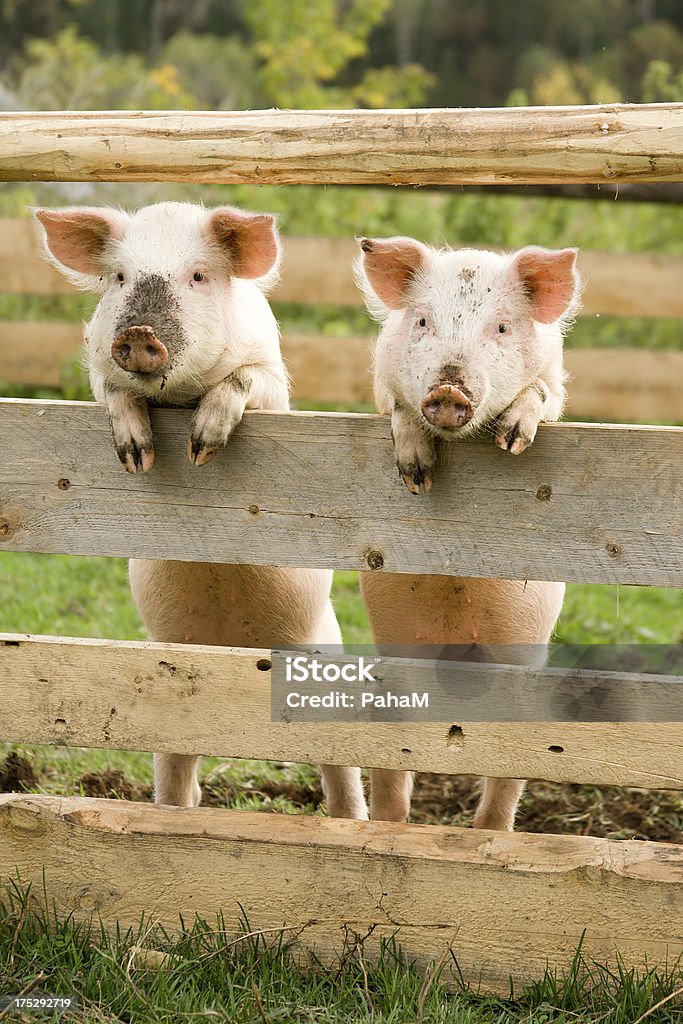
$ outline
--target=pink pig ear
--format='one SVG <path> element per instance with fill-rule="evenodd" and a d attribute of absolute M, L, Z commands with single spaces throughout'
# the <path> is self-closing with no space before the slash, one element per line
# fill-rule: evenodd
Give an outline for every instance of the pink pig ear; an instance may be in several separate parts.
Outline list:
<path fill-rule="evenodd" d="M 128 219 L 126 213 L 100 208 L 79 207 L 62 209 L 38 209 L 33 212 L 44 231 L 44 241 L 48 255 L 64 270 L 90 275 L 99 275 L 103 272 L 105 251 L 110 241 L 121 238 Z"/>
<path fill-rule="evenodd" d="M 513 257 L 512 266 L 519 275 L 532 301 L 533 309 L 532 318 L 540 323 L 551 323 L 557 320 L 567 312 L 577 292 L 579 281 L 575 266 L 578 250 L 574 248 L 552 250 L 534 246 L 520 249 Z"/>
<path fill-rule="evenodd" d="M 361 238 L 360 243 L 363 254 L 362 259 L 362 269 L 373 291 L 383 304 L 391 309 L 398 309 L 405 306 L 406 292 L 416 273 L 425 266 L 428 252 L 427 247 L 413 239 L 399 236 L 386 239 L 375 239 Z"/>
<path fill-rule="evenodd" d="M 210 234 L 229 257 L 229 272 L 236 277 L 252 279 L 265 276 L 274 268 L 278 261 L 280 252 L 279 237 L 275 219 L 272 215 L 247 213 L 232 207 L 220 207 L 210 212 L 208 225 Z"/>

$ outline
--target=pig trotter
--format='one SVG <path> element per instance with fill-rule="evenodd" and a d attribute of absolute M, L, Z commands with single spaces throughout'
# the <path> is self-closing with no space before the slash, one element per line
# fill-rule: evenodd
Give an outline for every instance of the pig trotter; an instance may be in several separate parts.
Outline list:
<path fill-rule="evenodd" d="M 495 425 L 495 441 L 498 447 L 515 455 L 522 453 L 531 445 L 535 438 L 538 426 L 542 419 L 547 396 L 545 385 L 539 381 L 528 387 L 517 396 L 514 400 L 499 416 Z"/>
<path fill-rule="evenodd" d="M 189 460 L 193 465 L 201 466 L 211 460 L 221 448 L 226 446 L 230 437 L 242 419 L 249 394 L 250 382 L 248 374 L 243 370 L 237 370 L 207 392 L 201 400 L 193 416 L 187 450 Z"/>
<path fill-rule="evenodd" d="M 397 462 L 397 467 L 400 475 L 409 491 L 415 495 L 420 495 L 422 488 L 426 494 L 431 490 L 433 479 L 430 471 L 418 463 L 414 462 L 404 466 Z"/>
<path fill-rule="evenodd" d="M 134 475 L 139 468 L 144 474 L 150 469 L 154 461 L 154 446 L 148 409 L 146 401 L 123 391 L 107 386 L 104 390 L 104 401 L 108 409 L 116 454 L 127 471 Z"/>
<path fill-rule="evenodd" d="M 409 491 L 413 494 L 427 493 L 431 490 L 436 455 L 434 442 L 403 406 L 396 402 L 392 415 L 392 433 L 398 470 L 400 475 Z"/>
<path fill-rule="evenodd" d="M 139 448 L 133 440 L 124 445 L 116 445 L 116 452 L 121 462 L 129 473 L 135 474 L 139 468 L 144 474 L 150 469 L 154 460 L 154 453 L 153 448 Z"/>

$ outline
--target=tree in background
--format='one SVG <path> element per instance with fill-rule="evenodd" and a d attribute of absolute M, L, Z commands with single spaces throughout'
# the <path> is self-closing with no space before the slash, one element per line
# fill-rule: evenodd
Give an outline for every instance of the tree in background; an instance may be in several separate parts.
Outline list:
<path fill-rule="evenodd" d="M 351 63 L 369 55 L 369 34 L 383 20 L 391 5 L 391 0 L 351 0 L 343 5 L 333 0 L 287 0 L 244 0 L 243 16 L 254 40 L 255 51 L 261 62 L 258 78 L 259 91 L 266 102 L 279 106 L 309 108 L 331 107 L 416 105 L 423 101 L 434 78 L 416 63 L 400 67 L 369 68 L 356 85 L 342 86 L 337 80 Z"/>
<path fill-rule="evenodd" d="M 31 39 L 26 43 L 22 57 L 15 65 L 15 72 L 5 83 L 23 107 L 30 109 L 184 109 L 195 106 L 194 98 L 180 82 L 176 68 L 169 64 L 149 67 L 138 54 L 104 56 L 92 41 L 79 36 L 73 26 L 62 29 L 53 40 Z"/>
<path fill-rule="evenodd" d="M 369 67 L 351 74 L 350 66 L 369 53 L 368 37 L 387 14 L 391 0 L 351 0 L 343 6 L 334 0 L 288 0 L 244 0 L 245 38 L 239 35 L 196 34 L 182 28 L 159 48 L 152 44 L 148 58 L 136 53 L 106 55 L 92 39 L 80 34 L 73 23 L 61 28 L 53 38 L 29 38 L 2 82 L 25 108 L 48 109 L 186 109 L 190 108 L 235 109 L 273 105 L 287 107 L 415 106 L 423 103 L 434 78 L 419 65 Z M 90 0 L 70 0 L 72 10 L 88 7 Z M 345 73 L 349 82 L 339 81 Z"/>

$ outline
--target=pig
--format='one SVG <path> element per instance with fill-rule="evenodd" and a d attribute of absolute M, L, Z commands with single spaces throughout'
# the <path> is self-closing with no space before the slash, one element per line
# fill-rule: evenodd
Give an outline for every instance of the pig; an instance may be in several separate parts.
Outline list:
<path fill-rule="evenodd" d="M 286 411 L 289 407 L 287 376 L 280 353 L 278 327 L 264 291 L 275 279 L 281 249 L 274 217 L 225 206 L 211 209 L 188 203 L 165 202 L 129 213 L 107 208 L 40 209 L 34 212 L 42 231 L 45 254 L 74 284 L 102 295 L 84 334 L 92 391 L 109 413 L 116 453 L 128 473 L 149 472 L 155 460 L 149 404 L 194 406 L 186 452 L 191 463 L 200 468 L 225 447 L 247 408 Z M 340 630 L 330 601 L 331 571 L 136 559 L 129 562 L 132 594 L 151 639 L 158 641 L 260 648 L 277 643 L 340 644 Z M 159 803 L 190 807 L 200 802 L 196 755 L 155 754 L 155 799 Z M 330 815 L 363 819 L 368 817 L 359 769 L 323 765 L 323 786 Z"/>
<path fill-rule="evenodd" d="M 540 421 L 560 419 L 565 397 L 562 338 L 580 301 L 575 249 L 550 250 L 531 245 L 507 256 L 486 251 L 437 249 L 405 236 L 385 239 L 362 239 L 356 274 L 370 313 L 381 323 L 374 360 L 375 399 L 379 412 L 390 416 L 398 472 L 411 494 L 424 496 L 432 488 L 438 445 L 490 430 L 499 448 L 518 456 L 532 444 Z M 361 573 L 361 590 L 376 643 L 384 645 L 424 643 L 495 649 L 495 645 L 514 645 L 520 663 L 540 665 L 563 603 L 564 583 L 431 575 Z M 475 827 L 511 831 L 524 782 L 518 779 L 486 778 L 474 820 Z M 370 817 L 401 821 L 409 815 L 412 775 L 398 771 L 372 771 Z"/>

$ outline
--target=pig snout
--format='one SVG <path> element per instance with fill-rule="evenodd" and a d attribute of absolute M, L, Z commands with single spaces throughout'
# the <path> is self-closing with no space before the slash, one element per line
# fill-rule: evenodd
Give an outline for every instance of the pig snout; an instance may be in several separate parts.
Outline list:
<path fill-rule="evenodd" d="M 168 352 L 166 347 L 156 336 L 152 327 L 144 325 L 142 326 L 131 326 L 117 337 L 112 345 L 111 352 L 114 361 L 127 372 L 148 374 L 155 373 L 162 369 L 168 359 Z"/>
<path fill-rule="evenodd" d="M 422 414 L 429 423 L 436 427 L 449 431 L 455 430 L 467 424 L 472 418 L 474 411 L 471 402 L 464 392 L 454 385 L 447 383 L 441 383 L 430 390 L 422 402 L 421 407 Z"/>

